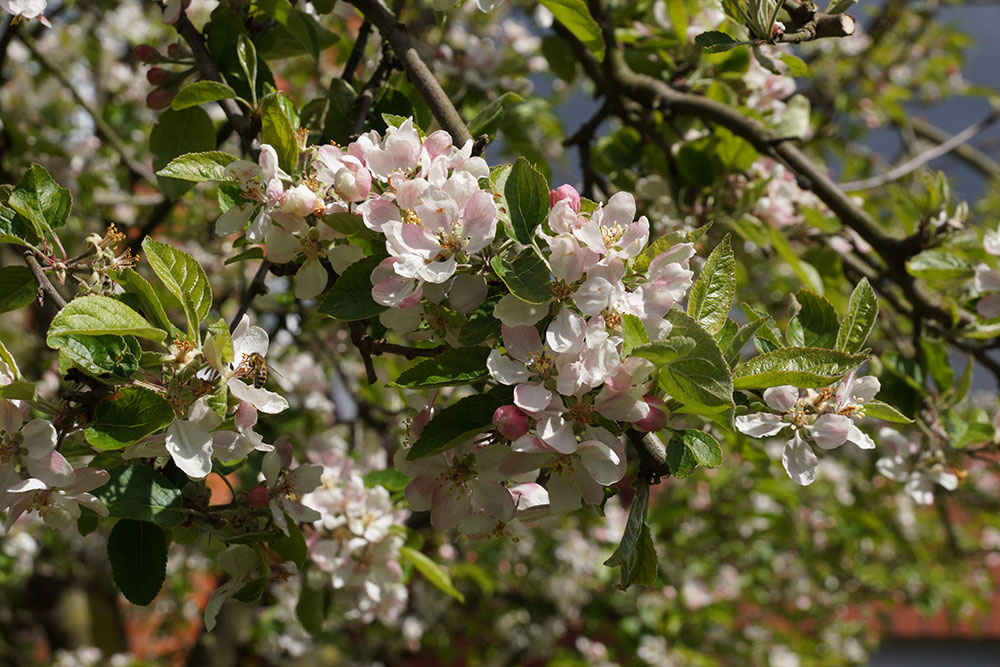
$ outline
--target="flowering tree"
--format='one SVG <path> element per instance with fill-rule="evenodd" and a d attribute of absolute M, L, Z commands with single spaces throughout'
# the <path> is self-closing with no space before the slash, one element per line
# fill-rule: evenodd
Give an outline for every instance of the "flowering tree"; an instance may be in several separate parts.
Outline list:
<path fill-rule="evenodd" d="M 92 562 L 134 606 L 159 600 L 181 618 L 191 572 L 211 573 L 211 596 L 195 606 L 197 631 L 235 632 L 221 621 L 255 605 L 253 636 L 233 639 L 276 661 L 327 645 L 364 660 L 481 655 L 505 661 L 554 656 L 571 639 L 570 659 L 643 661 L 861 662 L 879 635 L 867 620 L 897 601 L 966 611 L 990 592 L 974 555 L 995 548 L 997 396 L 975 391 L 998 382 L 1000 230 L 953 197 L 946 179 L 923 166 L 953 148 L 992 178 L 999 169 L 957 138 L 912 121 L 903 100 L 917 93 L 932 101 L 962 92 L 960 36 L 893 1 L 862 31 L 845 1 L 646 2 L 402 3 L 264 0 L 73 3 L 0 1 L 11 20 L 3 34 L 1 240 L 0 508 L 5 514 L 5 597 L 26 600 L 43 563 Z M 878 125 L 895 125 L 936 144 L 889 169 L 858 146 Z M 924 60 L 901 61 L 899 37 L 917 23 Z M 221 659 L 203 642 L 176 649 L 196 661 Z"/>

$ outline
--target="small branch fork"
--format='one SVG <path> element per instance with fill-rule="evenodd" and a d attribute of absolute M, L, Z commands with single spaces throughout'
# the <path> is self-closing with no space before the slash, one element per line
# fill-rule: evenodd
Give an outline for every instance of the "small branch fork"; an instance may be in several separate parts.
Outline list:
<path fill-rule="evenodd" d="M 63 296 L 57 290 L 39 263 L 36 257 L 30 252 L 25 253 L 25 262 L 36 278 L 39 284 L 39 288 L 49 295 L 53 301 L 57 304 L 60 309 L 66 306 L 67 302 Z"/>

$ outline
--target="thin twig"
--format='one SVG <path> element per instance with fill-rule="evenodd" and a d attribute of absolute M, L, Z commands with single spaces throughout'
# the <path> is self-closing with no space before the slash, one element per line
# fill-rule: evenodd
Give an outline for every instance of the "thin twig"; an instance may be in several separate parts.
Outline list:
<path fill-rule="evenodd" d="M 976 148 L 968 144 L 960 144 L 953 149 L 954 155 L 976 169 L 987 178 L 994 178 L 1000 175 L 1000 163 Z M 942 144 L 950 139 L 951 135 L 938 127 L 921 118 L 912 118 L 909 122 L 915 134 L 924 139 Z"/>
<path fill-rule="evenodd" d="M 60 308 L 66 307 L 67 302 L 51 282 L 34 255 L 29 252 L 24 255 L 25 261 L 27 265 L 38 281 L 40 288 L 44 290 Z"/>
<path fill-rule="evenodd" d="M 380 32 L 389 43 L 403 67 L 409 79 L 419 91 L 442 127 L 451 135 L 455 144 L 462 146 L 473 139 L 462 118 L 433 74 L 418 54 L 411 41 L 406 27 L 391 13 L 376 0 L 349 0 Z"/>
<path fill-rule="evenodd" d="M 17 36 L 39 64 L 46 70 L 51 73 L 70 94 L 79 106 L 85 110 L 94 122 L 96 134 L 107 142 L 119 155 L 123 163 L 131 172 L 151 185 L 158 188 L 156 178 L 151 169 L 133 157 L 130 153 L 122 140 L 111 126 L 103 117 L 99 110 L 90 104 L 62 72 L 43 54 L 37 48 L 33 39 L 20 31 Z"/>
<path fill-rule="evenodd" d="M 356 75 L 356 71 L 364 54 L 368 39 L 372 31 L 372 25 L 370 21 L 366 19 L 360 27 L 354 44 L 346 62 L 340 78 L 347 83 L 352 83 Z"/>
<path fill-rule="evenodd" d="M 962 145 L 1000 119 L 1000 111 L 994 111 L 979 121 L 971 125 L 942 143 L 916 155 L 881 175 L 865 179 L 838 184 L 840 188 L 848 192 L 864 190 L 881 187 L 891 182 L 898 180 L 915 171 L 929 162 L 948 153 Z"/>
<path fill-rule="evenodd" d="M 395 58 L 385 49 L 376 69 L 355 102 L 356 108 L 354 121 L 351 131 L 352 137 L 360 134 L 376 94 L 395 65 Z"/>

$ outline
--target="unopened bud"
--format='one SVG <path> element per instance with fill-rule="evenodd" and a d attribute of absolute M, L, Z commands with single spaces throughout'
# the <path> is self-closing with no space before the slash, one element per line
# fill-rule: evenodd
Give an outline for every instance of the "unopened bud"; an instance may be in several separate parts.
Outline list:
<path fill-rule="evenodd" d="M 492 421 L 498 432 L 504 437 L 512 441 L 521 437 L 527 433 L 529 429 L 529 417 L 516 406 L 511 404 L 502 406 L 495 411 L 493 416 Z"/>
<path fill-rule="evenodd" d="M 134 47 L 133 51 L 133 55 L 137 61 L 145 63 L 151 63 L 159 60 L 160 56 L 155 48 L 148 44 L 141 44 Z"/>
<path fill-rule="evenodd" d="M 581 206 L 581 197 L 577 190 L 571 185 L 565 184 L 554 190 L 550 191 L 550 199 L 549 197 L 550 208 L 555 206 L 558 201 L 564 200 L 568 200 L 570 208 L 575 212 L 579 213 Z"/>
<path fill-rule="evenodd" d="M 262 508 L 267 506 L 269 502 L 269 491 L 262 485 L 256 485 L 248 492 L 247 497 L 248 503 L 253 507 L 258 508 Z"/>
<path fill-rule="evenodd" d="M 651 395 L 645 395 L 643 398 L 650 410 L 648 415 L 640 420 L 634 423 L 634 429 L 645 432 L 653 432 L 661 430 L 666 425 L 669 412 L 665 403 L 661 398 Z"/>
<path fill-rule="evenodd" d="M 169 58 L 174 59 L 180 58 L 189 55 L 189 52 L 179 43 L 175 42 L 168 45 L 167 50 L 167 54 Z"/>
<path fill-rule="evenodd" d="M 147 95 L 146 102 L 147 107 L 153 110 L 158 110 L 167 108 L 171 104 L 175 91 L 172 91 L 160 88 L 156 88 Z"/>
<path fill-rule="evenodd" d="M 170 73 L 169 71 L 159 67 L 153 67 L 148 70 L 146 74 L 147 81 L 152 85 L 156 86 L 160 86 L 168 80 Z"/>

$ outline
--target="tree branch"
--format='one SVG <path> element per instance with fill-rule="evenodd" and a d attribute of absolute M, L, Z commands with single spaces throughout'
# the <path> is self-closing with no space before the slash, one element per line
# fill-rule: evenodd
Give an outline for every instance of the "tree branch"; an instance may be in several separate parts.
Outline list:
<path fill-rule="evenodd" d="M 842 183 L 838 186 L 847 192 L 865 190 L 880 187 L 904 177 L 933 160 L 950 152 L 969 141 L 980 132 L 986 129 L 1000 118 L 1000 110 L 993 112 L 940 144 L 918 154 L 900 164 L 881 175 L 856 181 Z"/>
<path fill-rule="evenodd" d="M 630 428 L 625 435 L 639 454 L 639 476 L 649 480 L 654 484 L 660 478 L 671 474 L 667 461 L 666 447 L 657 434 L 640 432 Z"/>
<path fill-rule="evenodd" d="M 66 307 L 67 302 L 54 286 L 40 265 L 36 258 L 31 252 L 27 252 L 24 256 L 27 265 L 34 275 L 39 283 L 40 289 L 44 290 L 60 308 Z"/>
<path fill-rule="evenodd" d="M 360 27 L 354 44 L 346 62 L 340 78 L 347 83 L 352 83 L 356 75 L 356 71 L 364 54 L 368 38 L 372 31 L 372 25 L 370 21 L 366 19 Z"/>
<path fill-rule="evenodd" d="M 405 25 L 401 23 L 383 6 L 376 0 L 349 0 L 380 32 L 384 39 L 388 41 L 404 69 L 409 79 L 421 93 L 435 117 L 441 125 L 452 137 L 456 145 L 462 146 L 473 139 L 460 115 L 435 77 L 414 48 Z"/>
<path fill-rule="evenodd" d="M 963 160 L 969 165 L 976 169 L 987 178 L 994 178 L 1000 175 L 1000 163 L 976 148 L 968 144 L 961 144 L 954 147 L 953 152 L 955 156 Z M 951 135 L 922 118 L 912 118 L 909 123 L 916 135 L 924 139 L 937 143 L 942 144 L 949 140 Z"/>

